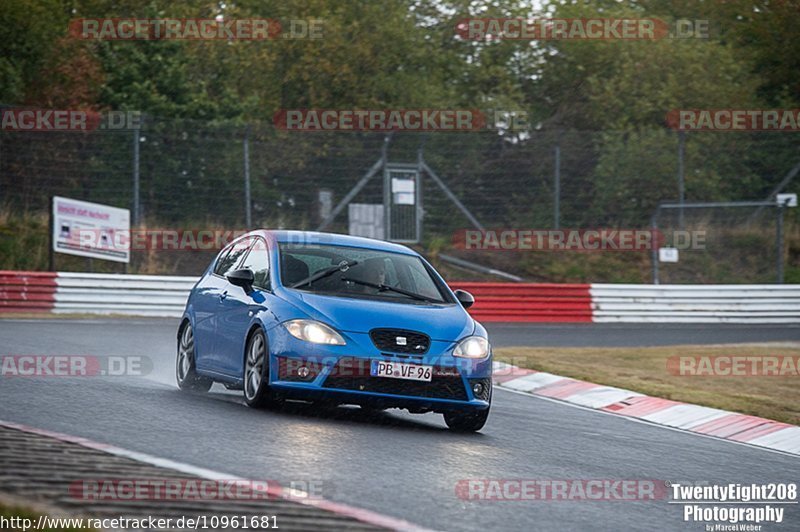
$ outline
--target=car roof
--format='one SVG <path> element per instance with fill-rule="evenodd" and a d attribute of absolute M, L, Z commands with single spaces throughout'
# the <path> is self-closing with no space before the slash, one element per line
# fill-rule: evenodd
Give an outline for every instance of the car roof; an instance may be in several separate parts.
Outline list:
<path fill-rule="evenodd" d="M 418 253 L 408 247 L 398 244 L 375 239 L 332 233 L 305 231 L 281 230 L 272 230 L 264 229 L 259 231 L 270 235 L 279 243 L 300 244 L 313 244 L 343 246 L 355 247 L 418 256 Z"/>

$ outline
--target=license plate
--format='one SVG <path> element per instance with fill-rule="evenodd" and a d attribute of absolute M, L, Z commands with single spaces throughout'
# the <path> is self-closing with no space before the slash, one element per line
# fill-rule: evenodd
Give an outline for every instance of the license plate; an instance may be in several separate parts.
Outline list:
<path fill-rule="evenodd" d="M 396 362 L 392 362 L 373 360 L 371 363 L 371 375 L 377 377 L 395 378 L 409 380 L 430 382 L 432 378 L 432 366 Z"/>

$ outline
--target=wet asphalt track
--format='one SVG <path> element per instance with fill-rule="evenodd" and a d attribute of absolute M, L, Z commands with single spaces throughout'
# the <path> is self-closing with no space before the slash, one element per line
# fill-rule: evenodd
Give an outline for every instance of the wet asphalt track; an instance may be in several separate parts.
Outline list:
<path fill-rule="evenodd" d="M 0 354 L 39 354 L 134 355 L 151 357 L 155 369 L 145 378 L 0 378 L 0 419 L 76 435 L 146 453 L 249 478 L 322 483 L 323 496 L 442 530 L 704 530 L 701 523 L 683 523 L 680 506 L 664 502 L 470 502 L 456 498 L 455 487 L 458 480 L 479 478 L 580 479 L 655 479 L 675 482 L 758 483 L 797 481 L 800 476 L 800 459 L 763 450 L 674 431 L 541 399 L 497 390 L 488 426 L 478 435 L 451 434 L 437 415 L 412 416 L 395 410 L 373 417 L 354 409 L 317 410 L 306 405 L 292 405 L 277 411 L 254 411 L 244 406 L 238 395 L 215 386 L 208 396 L 191 396 L 176 390 L 173 377 L 175 320 L 0 320 Z M 552 326 L 490 325 L 494 345 L 653 345 L 777 341 L 800 341 L 800 327 L 561 325 Z M 784 523 L 768 530 L 800 530 L 800 508 L 788 506 Z"/>

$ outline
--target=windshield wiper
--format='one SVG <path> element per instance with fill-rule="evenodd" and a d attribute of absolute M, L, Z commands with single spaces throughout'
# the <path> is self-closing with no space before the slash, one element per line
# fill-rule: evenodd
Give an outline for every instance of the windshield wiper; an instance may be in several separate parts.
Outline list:
<path fill-rule="evenodd" d="M 429 302 L 437 302 L 420 294 L 383 284 L 378 284 L 351 278 L 343 277 L 342 281 L 351 282 L 378 289 L 380 292 L 387 291 L 395 292 L 417 300 Z"/>
<path fill-rule="evenodd" d="M 331 275 L 337 271 L 346 272 L 351 267 L 359 263 L 355 259 L 350 261 L 343 261 L 336 265 L 320 271 L 298 282 L 291 285 L 290 288 L 296 288 L 303 285 L 310 284 L 318 280 Z"/>

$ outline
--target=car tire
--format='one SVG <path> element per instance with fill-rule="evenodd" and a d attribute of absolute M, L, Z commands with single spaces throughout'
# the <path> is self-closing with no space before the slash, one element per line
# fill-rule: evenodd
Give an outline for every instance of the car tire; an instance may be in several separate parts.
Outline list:
<path fill-rule="evenodd" d="M 262 408 L 279 404 L 269 386 L 269 351 L 266 337 L 263 331 L 259 329 L 250 336 L 246 348 L 243 375 L 243 395 L 248 406 L 255 408 Z"/>
<path fill-rule="evenodd" d="M 196 370 L 195 359 L 195 342 L 191 323 L 187 322 L 181 331 L 178 341 L 176 363 L 176 378 L 179 389 L 186 391 L 203 393 L 208 392 L 214 381 L 198 374 Z"/>
<path fill-rule="evenodd" d="M 486 409 L 471 413 L 449 412 L 443 414 L 446 425 L 452 430 L 456 432 L 476 432 L 482 429 L 487 421 L 490 409 Z"/>

